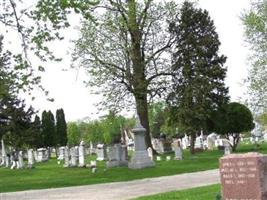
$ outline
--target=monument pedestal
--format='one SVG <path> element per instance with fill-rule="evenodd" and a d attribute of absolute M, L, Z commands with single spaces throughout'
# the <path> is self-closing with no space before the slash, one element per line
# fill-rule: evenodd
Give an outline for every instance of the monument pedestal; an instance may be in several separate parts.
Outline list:
<path fill-rule="evenodd" d="M 137 125 L 132 131 L 134 134 L 134 140 L 135 150 L 133 153 L 133 155 L 130 162 L 129 161 L 128 167 L 132 169 L 138 169 L 155 166 L 155 163 L 151 159 L 148 154 L 147 149 L 145 142 L 145 134 L 146 130 L 141 124 L 139 120 L 137 121 Z"/>
<path fill-rule="evenodd" d="M 148 153 L 145 149 L 145 151 L 135 151 L 132 157 L 131 161 L 128 165 L 129 168 L 134 169 L 139 169 L 149 167 L 154 167 L 155 165 L 155 164 L 148 155 Z"/>

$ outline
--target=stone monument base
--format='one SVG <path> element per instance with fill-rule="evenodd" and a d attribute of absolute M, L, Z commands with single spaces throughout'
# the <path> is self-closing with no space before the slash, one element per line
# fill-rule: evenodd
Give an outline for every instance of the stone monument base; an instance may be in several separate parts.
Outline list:
<path fill-rule="evenodd" d="M 149 167 L 154 167 L 155 165 L 155 164 L 148 155 L 147 151 L 146 150 L 144 151 L 135 151 L 132 157 L 130 163 L 129 161 L 128 167 L 131 169 L 139 169 Z"/>

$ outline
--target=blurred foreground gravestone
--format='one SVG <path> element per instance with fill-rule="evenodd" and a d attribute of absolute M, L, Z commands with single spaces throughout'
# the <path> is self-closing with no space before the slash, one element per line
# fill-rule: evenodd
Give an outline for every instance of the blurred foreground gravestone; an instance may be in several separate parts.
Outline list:
<path fill-rule="evenodd" d="M 245 200 L 249 199 L 254 200 L 267 200 L 267 155 L 256 153 L 248 153 L 244 154 L 232 154 L 225 156 L 220 159 L 220 173 L 222 189 L 222 193 L 223 199 Z"/>

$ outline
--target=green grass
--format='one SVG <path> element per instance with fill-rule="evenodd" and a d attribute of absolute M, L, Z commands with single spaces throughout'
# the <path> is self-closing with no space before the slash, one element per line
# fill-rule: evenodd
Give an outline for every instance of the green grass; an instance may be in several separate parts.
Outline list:
<path fill-rule="evenodd" d="M 216 185 L 212 185 L 208 186 L 200 187 L 189 189 L 178 191 L 163 193 L 156 195 L 146 196 L 135 199 L 136 200 L 215 200 L 217 195 L 220 193 L 220 185 L 218 184 Z"/>
<path fill-rule="evenodd" d="M 97 162 L 97 172 L 93 175 L 89 168 L 63 168 L 62 165 L 58 165 L 56 159 L 52 159 L 45 163 L 40 163 L 36 164 L 34 169 L 13 170 L 2 168 L 0 168 L 0 192 L 7 192 L 34 189 L 52 188 L 92 184 L 132 180 L 145 178 L 171 175 L 192 172 L 200 171 L 218 168 L 218 158 L 222 156 L 224 152 L 216 151 L 209 151 L 198 153 L 195 155 L 190 155 L 188 151 L 184 151 L 184 159 L 180 161 L 173 160 L 169 161 L 165 161 L 166 155 L 161 156 L 163 161 L 156 161 L 156 167 L 137 170 L 131 170 L 126 167 L 122 167 L 107 169 L 105 167 L 105 162 Z M 253 151 L 253 145 L 246 145 L 239 148 L 239 152 Z M 264 152 L 267 153 L 267 145 L 264 143 L 261 147 L 260 152 Z M 90 159 L 95 159 L 95 156 L 87 159 L 88 164 Z"/>

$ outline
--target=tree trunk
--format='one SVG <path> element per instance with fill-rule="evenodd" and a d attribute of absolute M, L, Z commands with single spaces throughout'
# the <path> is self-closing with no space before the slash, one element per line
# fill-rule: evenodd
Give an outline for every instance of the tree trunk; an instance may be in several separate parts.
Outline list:
<path fill-rule="evenodd" d="M 232 147 L 232 151 L 235 152 L 238 144 L 239 142 L 239 138 L 240 140 L 239 134 L 235 134 L 233 135 L 234 139 L 234 143 Z"/>
<path fill-rule="evenodd" d="M 190 141 L 190 152 L 191 154 L 195 154 L 195 150 L 194 145 L 195 145 L 196 133 L 191 133 L 190 136 L 191 136 Z"/>
<path fill-rule="evenodd" d="M 144 93 L 144 95 L 135 97 L 136 103 L 136 105 L 137 113 L 140 119 L 140 121 L 143 127 L 146 129 L 145 140 L 148 149 L 148 147 L 151 147 L 153 149 L 151 141 L 150 130 L 149 125 L 148 112 L 148 108 L 147 97 Z"/>

